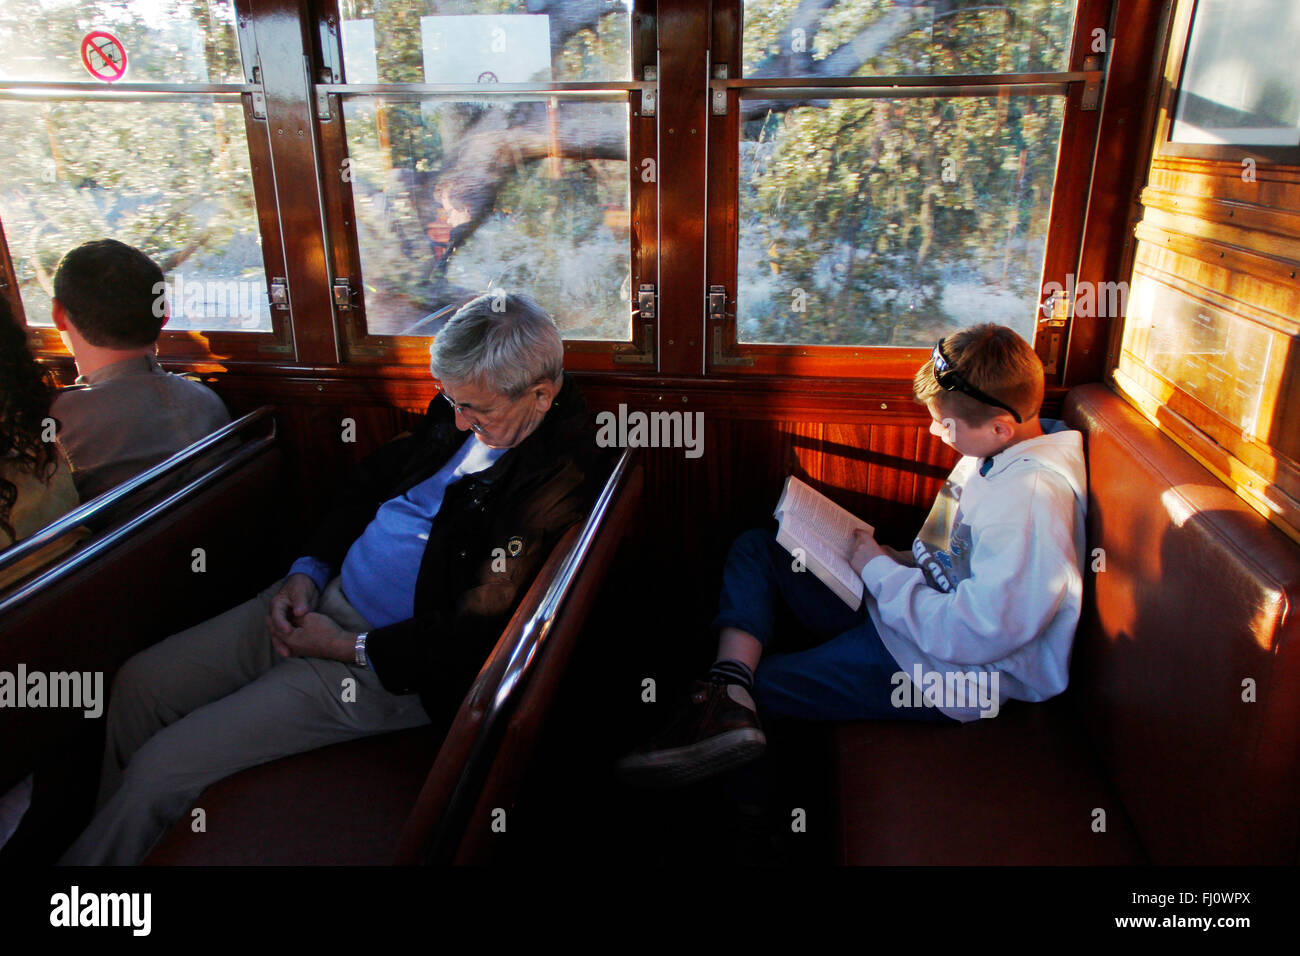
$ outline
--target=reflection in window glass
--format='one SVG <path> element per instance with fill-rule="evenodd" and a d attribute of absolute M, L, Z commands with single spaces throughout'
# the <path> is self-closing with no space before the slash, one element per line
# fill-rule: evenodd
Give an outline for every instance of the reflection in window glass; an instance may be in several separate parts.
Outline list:
<path fill-rule="evenodd" d="M 104 31 L 116 38 L 127 56 L 122 82 L 148 83 L 243 82 L 232 0 L 5 0 L 0 5 L 0 80 L 95 81 L 82 62 L 82 42 L 93 31 Z M 112 47 L 104 47 L 111 58 L 120 55 Z M 92 66 L 104 67 L 91 51 Z"/>
<path fill-rule="evenodd" d="M 344 113 L 368 327 L 370 334 L 434 335 L 450 308 L 491 287 L 526 292 L 552 313 L 566 339 L 631 339 L 628 151 L 628 109 L 625 103 L 559 101 L 548 97 L 496 99 L 490 102 L 383 100 L 368 97 L 345 100 Z"/>
<path fill-rule="evenodd" d="M 910 0 L 837 0 L 812 4 L 789 0 L 743 0 L 743 70 L 746 77 L 781 76 L 785 77 L 959 74 L 1066 71 L 1076 4 L 1070 0 L 1008 0 L 995 4 L 986 2 L 920 3 Z"/>
<path fill-rule="evenodd" d="M 347 82 L 454 83 L 500 82 L 541 83 L 572 81 L 625 81 L 630 79 L 631 0 L 571 0 L 541 4 L 501 0 L 341 0 L 344 65 Z"/>
<path fill-rule="evenodd" d="M 49 325 L 53 273 L 62 254 L 83 242 L 108 236 L 137 247 L 153 258 L 168 276 L 171 310 L 169 329 L 271 330 L 259 228 L 255 209 L 243 110 L 237 98 L 225 101 L 133 103 L 27 102 L 0 102 L 0 213 L 30 325 Z"/>
<path fill-rule="evenodd" d="M 946 331 L 985 320 L 1010 326 L 1032 341 L 1064 106 L 1062 97 L 1000 97 L 833 100 L 823 106 L 742 102 L 745 118 L 741 147 L 738 319 L 740 342 L 928 347 Z"/>

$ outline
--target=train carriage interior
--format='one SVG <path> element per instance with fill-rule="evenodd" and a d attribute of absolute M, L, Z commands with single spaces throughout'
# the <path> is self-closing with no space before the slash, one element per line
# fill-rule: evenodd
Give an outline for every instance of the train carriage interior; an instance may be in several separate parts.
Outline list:
<path fill-rule="evenodd" d="M 166 276 L 156 363 L 216 392 L 232 421 L 0 549 L 0 866 L 53 866 L 94 816 L 114 676 L 132 656 L 247 599 L 287 573 L 360 464 L 443 409 L 429 351 L 467 303 L 525 293 L 553 318 L 600 447 L 585 504 L 545 541 L 500 628 L 430 723 L 315 747 L 244 768 L 204 788 L 151 846 L 143 865 L 626 865 L 1296 865 L 1300 852 L 1300 148 L 1300 3 L 1275 0 L 0 0 L 0 293 L 40 367 L 62 388 L 79 381 L 55 275 L 74 246 L 109 237 L 143 251 Z M 907 554 L 960 457 L 914 394 L 914 375 L 958 330 L 981 322 L 1007 326 L 1037 354 L 1046 380 L 1041 414 L 1080 432 L 1087 477 L 1082 597 L 1064 691 L 1046 700 L 1007 699 L 990 720 L 763 719 L 768 749 L 760 761 L 674 790 L 630 786 L 615 766 L 656 733 L 713 658 L 719 597 L 732 543 L 748 529 L 767 528 L 790 475 L 872 526 L 877 541 Z M 790 615 L 775 627 L 790 651 L 818 641 Z M 86 682 L 76 707 L 57 699 L 55 675 Z"/>

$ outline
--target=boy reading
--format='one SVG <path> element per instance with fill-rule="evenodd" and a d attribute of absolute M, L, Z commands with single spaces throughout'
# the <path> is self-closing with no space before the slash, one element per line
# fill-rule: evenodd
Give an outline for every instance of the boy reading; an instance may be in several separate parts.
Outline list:
<path fill-rule="evenodd" d="M 863 603 L 854 611 L 762 530 L 749 531 L 734 542 L 725 566 L 719 613 L 712 624 L 719 634 L 716 662 L 704 680 L 696 682 L 677 716 L 661 734 L 617 764 L 626 781 L 655 787 L 689 783 L 755 759 L 766 746 L 757 712 L 815 720 L 900 719 L 962 722 L 995 715 L 1007 698 L 1042 701 L 1066 689 L 1071 646 L 1081 607 L 1086 474 L 1080 433 L 1037 417 L 1045 390 L 1042 364 L 1030 346 L 1009 328 L 987 324 L 961 330 L 941 340 L 914 378 L 914 393 L 933 418 L 929 431 L 963 454 L 937 497 L 909 554 L 881 546 L 867 529 L 857 529 L 849 562 L 866 587 Z M 809 650 L 767 655 L 779 600 L 822 642 Z"/>

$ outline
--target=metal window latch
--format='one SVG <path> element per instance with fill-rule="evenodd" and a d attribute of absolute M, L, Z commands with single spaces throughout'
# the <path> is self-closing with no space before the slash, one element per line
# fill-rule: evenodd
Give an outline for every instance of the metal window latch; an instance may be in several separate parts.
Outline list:
<path fill-rule="evenodd" d="M 727 115 L 727 91 L 725 87 L 716 87 L 711 90 L 712 115 L 723 116 Z M 718 80 L 725 80 L 729 78 L 729 69 L 727 64 L 716 64 L 713 69 L 713 79 Z"/>
<path fill-rule="evenodd" d="M 334 305 L 338 310 L 342 311 L 351 310 L 352 292 L 349 279 L 346 277 L 335 277 L 332 288 Z"/>
<path fill-rule="evenodd" d="M 1062 290 L 1056 290 L 1046 299 L 1040 307 L 1037 325 L 1041 328 L 1060 328 L 1067 325 L 1070 315 L 1070 295 L 1068 291 Z"/>
<path fill-rule="evenodd" d="M 657 97 L 657 87 L 653 89 L 642 89 L 640 116 L 647 117 L 652 117 L 656 115 Z M 646 66 L 643 70 L 643 80 L 647 82 L 658 82 L 657 66 Z"/>
<path fill-rule="evenodd" d="M 640 319 L 654 319 L 656 310 L 655 299 L 655 286 L 651 284 L 641 284 L 638 289 L 637 300 L 637 311 Z"/>
<path fill-rule="evenodd" d="M 288 302 L 287 281 L 285 277 L 273 277 L 269 286 L 269 297 L 271 304 L 275 309 L 284 310 L 288 310 Z"/>
<path fill-rule="evenodd" d="M 754 366 L 753 357 L 736 354 L 732 347 L 732 343 L 725 341 L 726 327 L 723 323 L 727 318 L 728 295 L 724 285 L 709 285 L 706 299 L 708 318 L 717 321 L 712 327 L 711 337 L 712 341 L 712 365 L 719 367 L 728 366 Z"/>
<path fill-rule="evenodd" d="M 709 319 L 721 320 L 726 317 L 727 293 L 724 285 L 711 285 L 708 290 L 707 301 L 707 311 Z"/>
<path fill-rule="evenodd" d="M 261 86 L 262 82 L 260 66 L 254 66 L 252 73 L 252 82 L 260 87 L 251 93 L 252 109 L 255 119 L 265 120 L 267 116 L 266 99 L 264 90 Z"/>
<path fill-rule="evenodd" d="M 249 84 L 259 87 L 250 93 L 254 119 L 263 120 L 267 119 L 266 99 L 263 83 L 263 77 L 256 37 L 251 18 L 242 14 L 238 19 L 238 37 L 241 61 L 247 72 Z"/>
<path fill-rule="evenodd" d="M 1090 79 L 1085 82 L 1080 108 L 1085 111 L 1096 111 L 1099 107 L 1101 84 L 1100 79 Z M 1092 55 L 1085 58 L 1084 63 L 1084 70 L 1090 72 L 1098 72 L 1103 70 L 1103 57 L 1099 55 Z"/>
<path fill-rule="evenodd" d="M 1059 367 L 1064 329 L 1068 323 L 1071 311 L 1070 292 L 1063 290 L 1055 290 L 1044 302 L 1040 309 L 1037 325 L 1040 330 L 1045 330 L 1047 334 L 1043 342 L 1047 353 L 1043 360 L 1045 374 L 1054 375 L 1059 371 Z"/>

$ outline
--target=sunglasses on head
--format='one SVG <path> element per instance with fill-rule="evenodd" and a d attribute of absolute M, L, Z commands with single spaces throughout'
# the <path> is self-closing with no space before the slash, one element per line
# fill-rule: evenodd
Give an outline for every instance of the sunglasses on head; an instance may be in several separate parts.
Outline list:
<path fill-rule="evenodd" d="M 959 391 L 985 404 L 1002 409 L 1011 415 L 1017 423 L 1022 423 L 1021 415 L 1005 403 L 987 394 L 970 383 L 955 369 L 943 350 L 944 339 L 940 339 L 932 351 L 932 361 L 934 376 L 940 387 L 947 391 Z"/>

